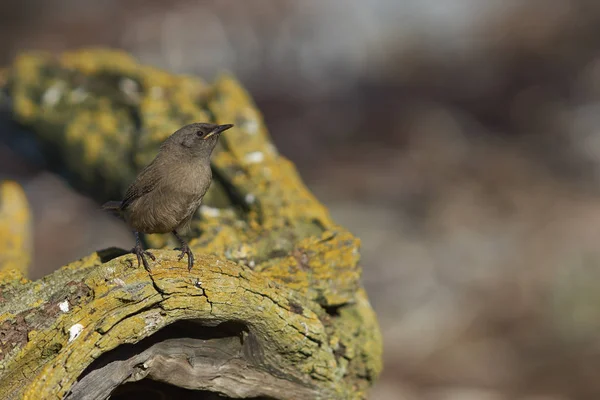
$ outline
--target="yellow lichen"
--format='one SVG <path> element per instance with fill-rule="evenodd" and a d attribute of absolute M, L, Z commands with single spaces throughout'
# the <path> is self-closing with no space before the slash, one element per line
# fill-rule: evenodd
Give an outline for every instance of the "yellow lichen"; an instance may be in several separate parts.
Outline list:
<path fill-rule="evenodd" d="M 32 246 L 31 227 L 31 215 L 25 194 L 18 183 L 11 181 L 5 181 L 0 184 L 0 271 L 11 269 L 15 269 L 21 271 L 25 276 L 31 257 Z"/>

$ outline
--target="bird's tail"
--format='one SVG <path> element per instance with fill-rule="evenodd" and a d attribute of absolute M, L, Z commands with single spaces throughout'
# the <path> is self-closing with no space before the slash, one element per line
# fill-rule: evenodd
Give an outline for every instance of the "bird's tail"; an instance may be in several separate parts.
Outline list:
<path fill-rule="evenodd" d="M 117 212 L 121 210 L 121 201 L 109 201 L 105 203 L 104 203 L 101 208 L 104 210 Z"/>

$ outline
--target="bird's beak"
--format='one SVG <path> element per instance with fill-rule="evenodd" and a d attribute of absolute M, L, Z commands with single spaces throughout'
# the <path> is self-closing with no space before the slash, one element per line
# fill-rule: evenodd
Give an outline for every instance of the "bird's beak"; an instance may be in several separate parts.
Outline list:
<path fill-rule="evenodd" d="M 235 125 L 231 124 L 227 124 L 223 125 L 220 125 L 204 137 L 207 139 L 212 136 L 216 134 L 220 134 L 226 130 L 227 130 L 233 127 Z"/>

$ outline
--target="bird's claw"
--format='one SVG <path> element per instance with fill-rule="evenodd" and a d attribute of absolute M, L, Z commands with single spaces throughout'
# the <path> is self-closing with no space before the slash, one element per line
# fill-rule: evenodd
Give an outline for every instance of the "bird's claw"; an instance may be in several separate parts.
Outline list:
<path fill-rule="evenodd" d="M 193 267 L 194 261 L 194 257 L 193 253 L 189 247 L 190 246 L 185 245 L 181 247 L 181 252 L 178 257 L 178 261 L 182 261 L 181 260 L 187 253 L 188 257 L 188 272 L 189 270 L 190 272 Z"/>
<path fill-rule="evenodd" d="M 141 245 L 137 245 L 130 251 L 137 256 L 138 266 L 143 265 L 146 270 L 150 272 L 150 268 L 145 256 L 149 257 L 152 261 L 156 261 L 156 257 L 150 252 L 142 248 Z"/>

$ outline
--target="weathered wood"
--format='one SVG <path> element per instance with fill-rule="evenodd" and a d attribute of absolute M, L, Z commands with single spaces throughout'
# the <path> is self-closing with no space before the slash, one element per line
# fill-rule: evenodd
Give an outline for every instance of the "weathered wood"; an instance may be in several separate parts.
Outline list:
<path fill-rule="evenodd" d="M 111 355 L 113 359 L 105 365 L 93 370 L 74 385 L 67 399 L 92 400 L 105 399 L 119 386 L 128 382 L 136 382 L 148 377 L 153 380 L 192 390 L 206 390 L 220 393 L 233 398 L 249 398 L 261 396 L 276 398 L 284 394 L 287 399 L 310 399 L 319 397 L 316 386 L 312 388 L 300 382 L 295 382 L 291 377 L 277 376 L 255 367 L 264 361 L 256 355 L 257 350 L 250 347 L 259 345 L 247 335 L 243 337 L 235 337 L 217 338 L 208 340 L 186 338 L 168 339 L 155 344 L 140 353 L 128 357 L 120 352 Z"/>
<path fill-rule="evenodd" d="M 362 399 L 381 370 L 381 340 L 375 315 L 360 284 L 359 240 L 332 221 L 327 211 L 303 185 L 291 163 L 277 153 L 250 98 L 232 77 L 224 76 L 211 86 L 193 77 L 177 76 L 140 65 L 123 53 L 97 50 L 68 53 L 58 57 L 30 53 L 20 56 L 8 71 L 7 87 L 13 106 L 13 118 L 30 128 L 56 170 L 68 170 L 67 178 L 76 188 L 100 200 L 118 197 L 138 169 L 153 157 L 161 141 L 179 126 L 199 120 L 237 124 L 226 134 L 213 157 L 216 180 L 193 224 L 190 244 L 197 257 L 196 266 L 188 273 L 185 262 L 177 262 L 178 251 L 154 250 L 157 259 L 150 272 L 138 267 L 134 257 L 119 249 L 102 250 L 69 265 L 38 281 L 28 281 L 12 269 L 0 274 L 0 391 L 6 399 L 105 398 L 111 391 L 152 389 L 168 392 L 185 389 L 219 393 L 231 397 Z M 147 240 L 156 248 L 172 245 L 163 236 L 154 235 Z M 152 384 L 150 379 L 171 385 Z"/>

